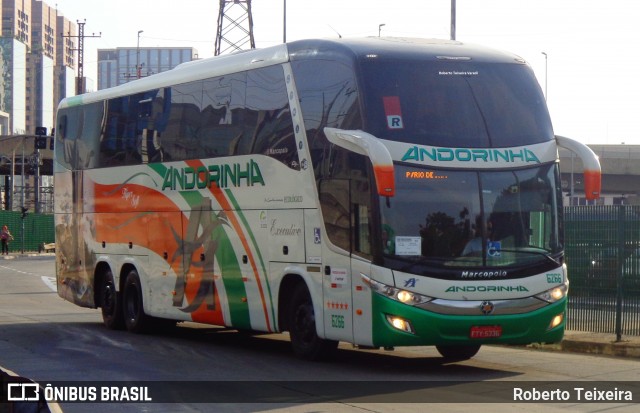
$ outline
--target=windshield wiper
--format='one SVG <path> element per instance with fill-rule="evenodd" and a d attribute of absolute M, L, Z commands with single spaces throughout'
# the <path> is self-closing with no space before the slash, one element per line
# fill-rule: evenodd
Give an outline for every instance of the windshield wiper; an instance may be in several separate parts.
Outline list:
<path fill-rule="evenodd" d="M 522 253 L 526 254 L 543 256 L 545 258 L 555 264 L 559 266 L 563 265 L 560 262 L 554 258 L 547 252 L 543 250 L 542 251 L 537 249 L 537 247 L 529 247 L 532 248 L 536 248 L 536 250 L 509 249 L 500 249 L 500 252 Z"/>
<path fill-rule="evenodd" d="M 404 266 L 398 270 L 402 272 L 407 272 L 416 266 L 428 263 L 434 263 L 439 264 L 450 260 L 450 258 L 438 257 L 427 257 L 421 256 L 418 260 L 414 260 L 408 263 Z"/>

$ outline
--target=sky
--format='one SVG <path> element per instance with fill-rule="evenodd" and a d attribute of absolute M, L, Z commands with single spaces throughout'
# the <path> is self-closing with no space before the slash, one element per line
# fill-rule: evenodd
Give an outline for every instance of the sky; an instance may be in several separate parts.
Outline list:
<path fill-rule="evenodd" d="M 640 1 L 632 0 L 456 0 L 456 39 L 511 52 L 523 57 L 532 67 L 543 90 L 547 92 L 547 101 L 556 134 L 572 138 L 587 144 L 640 144 Z M 140 29 L 140 47 L 194 47 L 201 58 L 213 57 L 219 9 L 219 0 L 114 0 L 104 1 L 72 0 L 43 0 L 71 21 L 86 20 L 85 35 L 101 35 L 94 38 L 85 38 L 85 76 L 97 81 L 96 69 L 97 49 L 136 46 Z M 451 0 L 287 0 L 286 40 L 290 41 L 308 38 L 364 37 L 381 35 L 399 37 L 450 38 Z M 252 0 L 252 10 L 254 38 L 258 48 L 280 44 L 283 40 L 283 0 Z"/>

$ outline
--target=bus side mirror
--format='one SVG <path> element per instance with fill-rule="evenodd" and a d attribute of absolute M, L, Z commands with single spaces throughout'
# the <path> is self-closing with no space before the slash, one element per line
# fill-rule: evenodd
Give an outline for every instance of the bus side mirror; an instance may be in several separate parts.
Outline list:
<path fill-rule="evenodd" d="M 601 191 L 601 166 L 597 155 L 585 144 L 569 138 L 556 135 L 555 137 L 558 146 L 565 148 L 577 154 L 579 158 L 581 158 L 583 164 L 584 188 L 586 199 L 590 200 L 599 199 Z"/>
<path fill-rule="evenodd" d="M 372 135 L 360 130 L 344 130 L 333 128 L 325 127 L 324 132 L 330 142 L 355 153 L 367 156 L 372 162 L 378 195 L 392 198 L 395 194 L 394 170 L 392 158 L 387 148 L 379 139 Z"/>

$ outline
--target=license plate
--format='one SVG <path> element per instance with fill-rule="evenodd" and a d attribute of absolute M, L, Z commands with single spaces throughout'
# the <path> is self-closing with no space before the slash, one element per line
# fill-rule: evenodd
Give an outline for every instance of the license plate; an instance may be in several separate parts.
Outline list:
<path fill-rule="evenodd" d="M 495 338 L 499 338 L 502 334 L 502 327 L 498 325 L 494 326 L 475 326 L 471 327 L 470 334 L 470 338 L 474 339 Z"/>

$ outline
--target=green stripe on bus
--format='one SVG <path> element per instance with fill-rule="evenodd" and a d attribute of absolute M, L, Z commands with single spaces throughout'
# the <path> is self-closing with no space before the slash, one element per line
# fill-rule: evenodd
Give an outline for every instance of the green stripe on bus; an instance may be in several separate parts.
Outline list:
<path fill-rule="evenodd" d="M 245 329 L 251 329 L 249 305 L 246 299 L 247 295 L 238 259 L 234 249 L 223 226 L 217 226 L 212 233 L 212 238 L 218 242 L 218 247 L 215 254 L 221 271 L 231 317 L 230 324 L 234 327 Z"/>
<path fill-rule="evenodd" d="M 268 276 L 264 260 L 254 234 L 246 218 L 238 204 L 230 189 L 226 189 L 227 197 L 229 201 L 235 209 L 245 229 L 251 240 L 255 252 L 259 261 L 259 264 L 261 268 L 267 288 L 267 292 L 271 313 L 272 320 L 277 320 L 275 316 L 275 309 L 272 300 L 273 295 L 272 295 Z"/>

